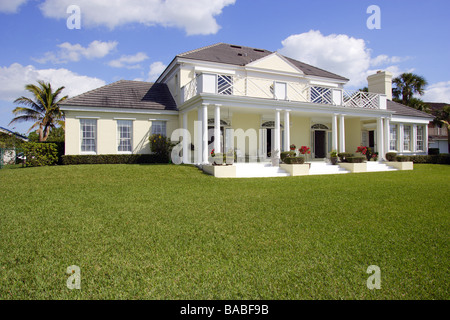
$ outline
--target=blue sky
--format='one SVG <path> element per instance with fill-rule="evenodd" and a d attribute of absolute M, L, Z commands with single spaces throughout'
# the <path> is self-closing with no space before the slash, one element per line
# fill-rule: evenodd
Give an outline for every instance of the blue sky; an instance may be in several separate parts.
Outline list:
<path fill-rule="evenodd" d="M 423 100 L 450 103 L 450 22 L 448 18 L 450 4 L 448 0 L 415 1 L 409 0 L 318 0 L 312 1 L 274 0 L 118 0 L 114 2 L 101 0 L 0 0 L 0 126 L 7 127 L 12 117 L 13 99 L 25 94 L 23 86 L 39 79 L 50 81 L 55 86 L 66 86 L 65 93 L 72 96 L 121 79 L 153 81 L 177 54 L 211 44 L 223 42 L 277 51 L 296 59 L 339 74 L 350 79 L 348 87 L 356 89 L 367 85 L 366 76 L 378 70 L 388 70 L 397 75 L 403 72 L 413 72 L 425 77 L 429 84 Z M 78 5 L 81 11 L 81 29 L 68 29 L 66 22 L 70 15 L 66 12 L 69 5 Z M 381 15 L 381 29 L 369 29 L 366 23 L 371 14 L 366 13 L 369 5 L 378 5 Z M 32 123 L 13 124 L 10 128 L 25 133 Z"/>

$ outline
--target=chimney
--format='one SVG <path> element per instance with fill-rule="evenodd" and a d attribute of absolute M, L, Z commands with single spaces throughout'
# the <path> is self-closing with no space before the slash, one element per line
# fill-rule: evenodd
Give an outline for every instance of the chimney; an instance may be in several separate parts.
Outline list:
<path fill-rule="evenodd" d="M 392 100 L 392 80 L 393 74 L 387 71 L 377 71 L 377 73 L 373 75 L 371 75 L 367 77 L 368 83 L 368 91 L 374 93 L 385 94 L 388 100 Z"/>

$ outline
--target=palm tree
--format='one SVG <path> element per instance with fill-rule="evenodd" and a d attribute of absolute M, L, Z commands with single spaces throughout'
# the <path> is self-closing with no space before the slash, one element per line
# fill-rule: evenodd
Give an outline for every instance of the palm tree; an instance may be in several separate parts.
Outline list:
<path fill-rule="evenodd" d="M 394 98 L 405 105 L 408 105 L 408 103 L 415 93 L 423 96 L 426 85 L 428 84 L 424 77 L 411 73 L 404 73 L 399 76 L 393 79 L 392 81 L 396 88 L 393 88 L 393 94 Z"/>
<path fill-rule="evenodd" d="M 58 97 L 65 87 L 60 87 L 54 93 L 50 83 L 46 83 L 43 81 L 38 81 L 38 85 L 30 84 L 26 85 L 25 89 L 31 93 L 33 97 L 33 99 L 22 96 L 13 102 L 20 105 L 12 111 L 16 116 L 10 123 L 10 125 L 15 122 L 34 121 L 28 132 L 36 128 L 39 135 L 39 142 L 43 142 L 47 140 L 51 128 L 54 128 L 58 125 L 64 127 L 64 116 L 62 112 L 59 108 L 59 104 L 68 98 L 68 96 L 64 96 L 58 100 Z"/>

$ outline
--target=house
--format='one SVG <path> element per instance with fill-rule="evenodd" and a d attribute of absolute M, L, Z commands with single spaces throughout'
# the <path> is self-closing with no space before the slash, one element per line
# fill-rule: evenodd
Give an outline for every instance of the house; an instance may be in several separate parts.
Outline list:
<path fill-rule="evenodd" d="M 392 101 L 392 74 L 380 71 L 368 77 L 369 92 L 349 91 L 343 87 L 348 82 L 346 78 L 268 50 L 221 43 L 212 45 L 177 55 L 155 83 L 122 80 L 66 100 L 61 106 L 66 118 L 66 155 L 95 154 L 150 153 L 148 137 L 155 133 L 172 137 L 172 141 L 181 141 L 179 145 L 181 160 L 185 163 L 206 164 L 212 148 L 217 153 L 235 150 L 242 156 L 242 161 L 252 162 L 263 161 L 270 156 L 271 151 L 286 151 L 294 143 L 297 147 L 310 145 L 313 159 L 326 159 L 332 150 L 354 153 L 359 145 L 371 146 L 384 159 L 387 152 L 395 151 L 401 154 L 426 154 L 428 149 L 428 124 L 434 118 L 428 114 Z"/>
<path fill-rule="evenodd" d="M 27 142 L 28 138 L 3 127 L 0 127 L 0 170 L 5 165 L 10 164 L 14 164 L 16 160 L 16 151 L 14 138 L 23 141 Z M 9 138 L 13 136 L 13 139 Z M 5 142 L 8 141 L 10 142 Z"/>
<path fill-rule="evenodd" d="M 432 122 L 430 122 L 428 126 L 429 136 L 429 148 L 438 148 L 440 153 L 449 153 L 448 130 L 446 126 L 442 125 Z M 430 108 L 431 114 L 436 116 L 438 112 L 442 111 L 444 107 L 450 105 L 449 103 L 439 103 L 425 102 Z"/>

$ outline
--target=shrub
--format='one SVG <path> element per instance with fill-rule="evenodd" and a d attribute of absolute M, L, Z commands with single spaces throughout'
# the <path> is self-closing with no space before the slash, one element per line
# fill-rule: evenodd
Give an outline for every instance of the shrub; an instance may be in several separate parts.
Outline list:
<path fill-rule="evenodd" d="M 151 164 L 158 163 L 158 156 L 151 154 L 114 154 L 110 155 L 66 155 L 62 156 L 62 164 L 67 165 L 94 164 Z"/>
<path fill-rule="evenodd" d="M 439 155 L 440 151 L 439 148 L 429 148 L 428 150 L 428 154 L 431 155 Z"/>
<path fill-rule="evenodd" d="M 353 156 L 351 157 L 347 157 L 346 159 L 348 163 L 363 163 L 367 158 L 364 156 Z"/>
<path fill-rule="evenodd" d="M 398 155 L 400 156 L 396 156 L 396 160 L 399 162 L 406 162 L 410 161 L 410 158 L 412 157 L 405 155 Z"/>
<path fill-rule="evenodd" d="M 286 157 L 284 161 L 287 164 L 303 164 L 305 162 L 305 158 L 303 157 Z"/>
<path fill-rule="evenodd" d="M 294 151 L 285 151 L 287 152 L 282 152 L 280 155 L 281 161 L 284 162 L 285 162 L 285 159 L 289 157 L 294 157 L 296 156 L 296 152 Z"/>
<path fill-rule="evenodd" d="M 390 162 L 396 161 L 396 159 L 397 153 L 395 152 L 390 152 L 386 153 L 386 160 L 388 161 L 392 161 Z"/>
<path fill-rule="evenodd" d="M 169 139 L 166 136 L 158 134 L 154 134 L 149 137 L 151 151 L 157 156 L 158 160 L 158 162 L 163 163 L 168 163 L 170 160 L 170 154 L 173 146 Z"/>
<path fill-rule="evenodd" d="M 22 145 L 23 150 L 26 158 L 26 166 L 44 166 L 53 165 L 58 162 L 58 154 L 57 145 L 52 143 L 41 143 L 27 142 Z"/>
<path fill-rule="evenodd" d="M 353 153 L 338 153 L 339 160 L 342 162 L 347 162 L 347 157 L 352 157 L 354 156 Z"/>

